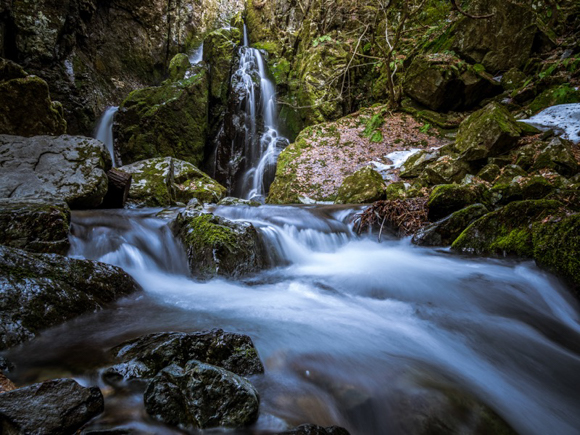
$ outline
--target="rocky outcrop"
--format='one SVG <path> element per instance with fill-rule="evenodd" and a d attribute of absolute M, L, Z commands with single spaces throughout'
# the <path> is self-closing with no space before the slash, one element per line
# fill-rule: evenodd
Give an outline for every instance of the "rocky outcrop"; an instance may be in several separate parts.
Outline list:
<path fill-rule="evenodd" d="M 66 133 L 67 124 L 63 117 L 63 110 L 61 104 L 51 101 L 48 84 L 39 77 L 27 75 L 22 68 L 13 62 L 0 58 L 0 134 L 5 134 L 22 136 L 47 135 L 60 135 Z"/>
<path fill-rule="evenodd" d="M 6 433 L 55 435 L 76 433 L 81 427 L 104 410 L 104 403 L 103 396 L 98 387 L 85 388 L 72 379 L 56 379 L 7 392 L 0 395 L 0 426 Z"/>
<path fill-rule="evenodd" d="M 370 167 L 366 167 L 357 171 L 353 174 L 345 178 L 337 194 L 336 204 L 358 204 L 369 203 L 380 200 L 385 198 L 385 183 L 380 174 L 375 171 Z"/>
<path fill-rule="evenodd" d="M 172 226 L 173 232 L 181 241 L 186 249 L 191 272 L 197 279 L 208 279 L 219 275 L 232 278 L 237 278 L 258 271 L 266 265 L 262 244 L 253 225 L 247 222 L 232 221 L 197 209 L 188 207 L 178 215 Z"/>
<path fill-rule="evenodd" d="M 100 205 L 107 191 L 108 181 L 105 171 L 111 166 L 109 155 L 100 141 L 84 137 L 62 136 L 57 137 L 41 136 L 26 138 L 18 136 L 0 135 L 0 198 L 35 198 L 63 200 L 73 209 L 95 208 Z"/>
<path fill-rule="evenodd" d="M 141 206 L 168 206 L 173 205 L 177 202 L 186 203 L 195 198 L 202 202 L 217 202 L 225 196 L 225 188 L 190 163 L 169 157 L 145 160 L 118 168 L 119 170 L 132 175 L 132 181 L 129 193 L 128 201 L 133 204 Z"/>
<path fill-rule="evenodd" d="M 68 237 L 70 228 L 70 210 L 66 203 L 54 203 L 40 200 L 30 199 L 26 200 L 0 199 L 0 244 L 33 252 L 66 254 L 70 246 Z"/>
<path fill-rule="evenodd" d="M 0 294 L 0 350 L 13 346 L 33 338 L 44 329 L 63 323 L 81 314 L 99 309 L 115 300 L 138 290 L 138 286 L 132 278 L 119 268 L 101 263 L 85 260 L 79 260 L 52 254 L 32 254 L 22 250 L 0 246 L 0 286 L 3 290 Z"/>

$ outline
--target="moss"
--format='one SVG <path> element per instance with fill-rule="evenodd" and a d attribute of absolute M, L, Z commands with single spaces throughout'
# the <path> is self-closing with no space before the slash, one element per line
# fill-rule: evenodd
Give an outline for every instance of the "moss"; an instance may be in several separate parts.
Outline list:
<path fill-rule="evenodd" d="M 534 113 L 538 112 L 546 108 L 554 105 L 574 103 L 580 102 L 580 92 L 566 83 L 557 87 L 546 90 L 536 97 L 529 107 L 530 110 Z"/>
<path fill-rule="evenodd" d="M 454 212 L 462 209 L 472 204 L 479 203 L 484 203 L 488 202 L 487 193 L 482 187 L 475 185 L 465 185 L 448 184 L 436 186 L 429 196 L 429 200 L 427 205 L 429 209 L 429 220 L 435 221 L 445 217 Z"/>
<path fill-rule="evenodd" d="M 384 181 L 380 175 L 370 167 L 366 167 L 357 171 L 350 176 L 346 177 L 338 191 L 337 197 L 334 203 L 341 204 L 354 204 L 371 203 L 385 198 L 385 192 Z"/>
<path fill-rule="evenodd" d="M 169 80 L 174 81 L 183 80 L 186 72 L 191 66 L 189 59 L 187 55 L 183 53 L 179 53 L 171 59 L 169 66 Z"/>

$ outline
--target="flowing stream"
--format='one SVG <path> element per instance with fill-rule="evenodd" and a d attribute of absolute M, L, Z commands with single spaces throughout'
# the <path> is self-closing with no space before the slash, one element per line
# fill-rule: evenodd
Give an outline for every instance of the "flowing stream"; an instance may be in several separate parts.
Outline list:
<path fill-rule="evenodd" d="M 240 281 L 222 279 L 200 282 L 189 276 L 184 252 L 167 227 L 168 220 L 155 217 L 159 210 L 73 212 L 72 255 L 123 266 L 142 286 L 145 292 L 122 301 L 114 307 L 59 326 L 7 355 L 17 364 L 16 381 L 31 381 L 69 374 L 86 383 L 100 381 L 90 370 L 106 364 L 105 350 L 123 340 L 156 331 L 194 331 L 218 327 L 252 336 L 266 369 L 265 374 L 250 378 L 261 393 L 261 414 L 257 430 L 279 430 L 283 420 L 293 424 L 310 423 L 345 426 L 353 435 L 410 433 L 415 423 L 409 416 L 424 413 L 435 396 L 449 390 L 460 391 L 491 407 L 521 434 L 577 435 L 580 422 L 580 332 L 578 303 L 556 279 L 527 262 L 466 258 L 441 250 L 420 248 L 393 237 L 378 244 L 375 235 L 354 235 L 351 221 L 356 210 L 337 206 L 215 207 L 214 212 L 227 218 L 253 221 L 267 246 L 273 267 Z M 152 425 L 143 412 L 141 392 L 111 392 L 103 385 L 107 399 L 106 413 L 95 424 L 128 426 L 150 433 L 181 433 Z"/>
<path fill-rule="evenodd" d="M 110 155 L 112 161 L 113 167 L 117 167 L 115 156 L 114 145 L 113 129 L 114 115 L 118 112 L 118 107 L 113 106 L 107 108 L 103 114 L 98 122 L 94 133 L 94 137 L 104 143 Z"/>

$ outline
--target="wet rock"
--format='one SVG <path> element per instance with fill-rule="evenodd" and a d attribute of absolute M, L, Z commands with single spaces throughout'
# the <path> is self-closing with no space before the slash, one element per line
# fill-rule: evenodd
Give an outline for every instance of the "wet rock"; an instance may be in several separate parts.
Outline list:
<path fill-rule="evenodd" d="M 6 433 L 59 435 L 64 434 L 73 434 L 91 419 L 103 412 L 104 408 L 103 396 L 97 387 L 85 388 L 79 385 L 76 381 L 69 379 L 56 379 L 7 392 L 0 395 L 0 425 Z"/>
<path fill-rule="evenodd" d="M 187 71 L 191 68 L 191 64 L 187 55 L 183 53 L 179 53 L 171 59 L 169 66 L 169 81 L 178 81 L 184 79 Z"/>
<path fill-rule="evenodd" d="M 419 230 L 411 239 L 414 244 L 426 246 L 447 246 L 452 244 L 455 240 L 471 223 L 488 213 L 488 209 L 483 204 L 474 204 L 455 212 L 443 219 Z"/>
<path fill-rule="evenodd" d="M 486 196 L 483 188 L 477 185 L 463 185 L 450 184 L 446 185 L 440 185 L 434 188 L 429 197 L 428 206 L 429 210 L 428 214 L 430 221 L 436 221 L 445 217 L 456 211 L 460 210 L 467 206 L 483 201 Z"/>
<path fill-rule="evenodd" d="M 209 33 L 204 40 L 204 61 L 211 62 L 212 66 L 209 81 L 209 90 L 211 99 L 217 101 L 222 105 L 226 105 L 229 84 L 235 60 L 235 48 L 241 43 L 242 35 L 238 28 L 222 28 Z"/>
<path fill-rule="evenodd" d="M 446 155 L 438 158 L 437 160 L 426 165 L 424 170 L 419 178 L 427 183 L 432 185 L 458 183 L 462 181 L 466 175 L 471 173 L 472 170 L 468 163 L 460 159 L 449 156 Z"/>
<path fill-rule="evenodd" d="M 335 201 L 336 204 L 356 204 L 371 203 L 385 198 L 385 182 L 379 173 L 368 166 L 357 171 L 353 174 L 345 178 L 341 186 L 338 191 L 337 198 Z"/>
<path fill-rule="evenodd" d="M 404 163 L 400 169 L 400 178 L 414 178 L 420 176 L 425 169 L 428 164 L 432 163 L 438 159 L 441 155 L 439 150 L 422 150 L 410 156 Z"/>
<path fill-rule="evenodd" d="M 105 376 L 109 379 L 119 376 L 126 380 L 139 378 L 146 379 L 151 378 L 164 368 L 172 364 L 184 367 L 187 361 L 195 360 L 221 367 L 238 375 L 246 376 L 259 373 L 263 373 L 264 369 L 257 352 L 250 337 L 241 334 L 226 332 L 218 328 L 217 330 L 189 333 L 172 332 L 151 334 L 127 341 L 112 349 L 110 353 L 119 363 L 107 369 Z"/>
<path fill-rule="evenodd" d="M 260 239 L 254 226 L 248 222 L 233 221 L 194 209 L 187 208 L 177 216 L 172 225 L 173 232 L 181 241 L 186 249 L 191 272 L 196 278 L 207 279 L 217 276 L 236 278 L 258 271 L 265 266 L 265 257 Z"/>
<path fill-rule="evenodd" d="M 474 113 L 461 124 L 457 135 L 456 148 L 462 153 L 461 158 L 467 161 L 481 160 L 486 158 L 500 155 L 507 152 L 515 146 L 521 134 L 521 129 L 513 117 L 506 108 L 498 103 L 493 102 L 489 104 L 484 108 Z"/>
<path fill-rule="evenodd" d="M 42 136 L 27 138 L 18 136 L 0 135 L 0 198 L 35 198 L 65 200 L 72 209 L 94 208 L 100 205 L 107 191 L 108 183 L 106 172 L 111 163 L 109 155 L 102 143 L 94 139 L 62 135 L 58 137 Z"/>
<path fill-rule="evenodd" d="M 138 290 L 138 286 L 133 279 L 118 267 L 91 261 L 74 259 L 52 254 L 33 254 L 17 249 L 0 246 L 0 318 L 0 350 L 13 346 L 33 338 L 44 329 L 63 323 L 81 314 L 97 310 L 119 298 L 130 294 Z"/>
<path fill-rule="evenodd" d="M 217 205 L 222 206 L 249 206 L 254 207 L 262 205 L 261 203 L 254 201 L 250 200 L 246 200 L 238 198 L 231 197 L 227 197 L 222 199 L 217 203 Z"/>
<path fill-rule="evenodd" d="M 579 165 L 572 150 L 571 144 L 569 142 L 558 137 L 555 137 L 549 142 L 547 146 L 540 148 L 539 153 L 535 158 L 532 169 L 535 170 L 546 168 L 552 169 L 566 177 L 574 176 L 580 170 Z"/>
<path fill-rule="evenodd" d="M 66 203 L 51 202 L 31 199 L 0 199 L 0 244 L 33 252 L 66 254 L 70 246 L 68 237 L 70 226 L 70 210 Z"/>
<path fill-rule="evenodd" d="M 277 433 L 276 435 L 349 435 L 349 433 L 346 429 L 339 427 L 335 426 L 325 427 L 309 424 L 305 424 L 284 432 Z"/>
<path fill-rule="evenodd" d="M 185 429 L 196 428 L 226 427 L 233 428 L 249 426 L 257 420 L 259 412 L 259 397 L 257 391 L 246 379 L 226 370 L 194 360 L 188 362 L 184 368 L 174 365 L 165 368 L 151 381 L 145 393 L 144 399 L 146 412 L 154 419 L 170 425 Z"/>
<path fill-rule="evenodd" d="M 49 135 L 58 135 L 65 134 L 67 126 L 60 103 L 52 102 L 47 83 L 39 77 L 27 75 L 16 63 L 0 58 L 0 107 L 0 134 L 5 134 L 22 136 Z"/>
<path fill-rule="evenodd" d="M 208 71 L 204 68 L 198 68 L 196 74 L 188 78 L 174 82 L 168 81 L 160 86 L 141 89 L 133 92 L 123 101 L 114 119 L 115 148 L 119 150 L 123 163 L 127 164 L 146 159 L 169 156 L 184 160 L 196 166 L 200 165 L 204 157 L 204 148 L 208 132 Z"/>
<path fill-rule="evenodd" d="M 418 102 L 435 111 L 443 111 L 468 109 L 484 99 L 498 94 L 501 90 L 500 86 L 493 81 L 492 77 L 485 73 L 482 68 L 479 70 L 453 56 L 439 53 L 416 56 L 405 75 L 403 87 L 406 94 Z"/>
<path fill-rule="evenodd" d="M 168 206 L 178 202 L 186 203 L 193 199 L 203 202 L 218 202 L 225 194 L 225 188 L 196 167 L 190 163 L 169 157 L 144 160 L 118 168 L 121 171 L 132 174 L 132 181 L 128 201 L 139 206 Z"/>

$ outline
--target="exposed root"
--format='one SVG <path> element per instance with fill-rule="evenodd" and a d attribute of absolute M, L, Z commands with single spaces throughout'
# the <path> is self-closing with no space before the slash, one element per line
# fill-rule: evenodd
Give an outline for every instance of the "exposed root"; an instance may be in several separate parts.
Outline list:
<path fill-rule="evenodd" d="M 427 205 L 427 198 L 423 197 L 398 200 L 387 200 L 377 201 L 360 213 L 355 218 L 355 226 L 356 230 L 359 234 L 365 229 L 376 225 L 380 225 L 379 240 L 380 241 L 383 230 L 385 224 L 391 227 L 397 231 L 399 235 L 406 236 L 413 234 L 421 228 L 428 222 Z"/>

